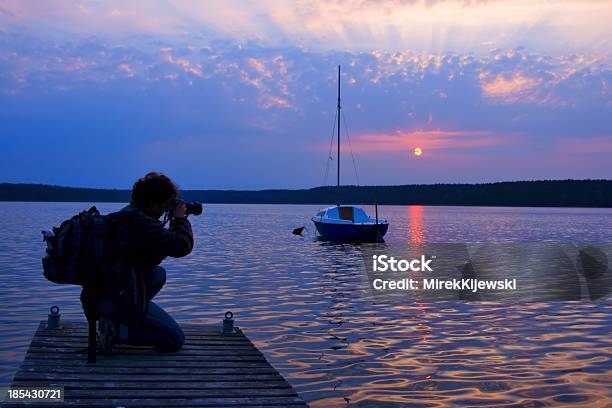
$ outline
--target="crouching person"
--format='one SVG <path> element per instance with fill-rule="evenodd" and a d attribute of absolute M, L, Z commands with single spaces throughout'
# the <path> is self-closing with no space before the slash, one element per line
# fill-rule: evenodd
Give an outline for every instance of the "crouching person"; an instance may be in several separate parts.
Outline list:
<path fill-rule="evenodd" d="M 124 344 L 155 347 L 158 351 L 177 351 L 183 346 L 185 339 L 183 331 L 175 320 L 152 300 L 166 282 L 166 271 L 158 265 L 168 256 L 175 257 L 184 257 L 192 251 L 194 241 L 190 223 L 187 218 L 185 204 L 176 202 L 178 191 L 174 183 L 166 176 L 156 173 L 150 173 L 134 183 L 130 204 L 116 213 L 109 214 L 112 220 L 111 255 L 111 266 L 107 275 L 100 282 L 100 286 L 96 290 L 95 312 L 100 321 L 98 329 L 98 351 L 107 355 L 115 344 Z M 170 211 L 169 228 L 165 228 L 159 217 Z"/>

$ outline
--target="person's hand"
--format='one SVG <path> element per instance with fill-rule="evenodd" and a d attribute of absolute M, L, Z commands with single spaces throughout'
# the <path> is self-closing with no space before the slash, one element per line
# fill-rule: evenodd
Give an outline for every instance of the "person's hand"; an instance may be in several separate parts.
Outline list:
<path fill-rule="evenodd" d="M 174 218 L 182 218 L 186 217 L 186 207 L 185 203 L 181 202 L 175 207 L 173 215 Z"/>

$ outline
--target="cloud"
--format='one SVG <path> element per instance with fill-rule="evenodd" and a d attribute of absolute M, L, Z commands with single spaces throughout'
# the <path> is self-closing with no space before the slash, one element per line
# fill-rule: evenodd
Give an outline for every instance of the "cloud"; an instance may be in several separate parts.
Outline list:
<path fill-rule="evenodd" d="M 527 76 L 520 72 L 511 72 L 502 74 L 498 74 L 494 76 L 484 71 L 480 76 L 482 89 L 486 97 L 505 103 L 512 103 L 521 100 L 529 102 L 535 101 L 531 94 L 541 85 L 543 80 L 540 78 Z"/>
<path fill-rule="evenodd" d="M 612 152 L 612 134 L 606 136 L 592 137 L 585 137 L 563 138 L 557 141 L 555 149 L 557 153 L 566 155 L 577 156 L 609 156 Z"/>
<path fill-rule="evenodd" d="M 358 135 L 352 143 L 352 149 L 356 152 L 409 152 L 418 146 L 425 151 L 438 150 L 442 149 L 447 150 L 459 150 L 466 149 L 471 150 L 501 145 L 509 142 L 510 137 L 506 135 L 500 135 L 490 131 L 441 130 L 420 130 L 408 131 L 398 130 L 391 133 L 370 133 Z M 346 152 L 350 149 L 345 146 Z"/>
<path fill-rule="evenodd" d="M 450 50 L 459 52 L 472 51 L 485 52 L 492 46 L 509 49 L 528 44 L 532 51 L 552 53 L 583 50 L 605 52 L 610 49 L 609 15 L 612 11 L 612 0 L 582 2 L 578 0 L 508 0 L 486 1 L 452 0 L 440 1 L 354 0 L 281 2 L 270 0 L 254 2 L 227 2 L 220 6 L 216 1 L 172 0 L 165 2 L 124 2 L 116 0 L 89 2 L 51 0 L 42 3 L 34 0 L 5 0 L 0 18 L 11 24 L 26 24 L 44 31 L 51 30 L 115 38 L 128 34 L 164 35 L 176 38 L 206 34 L 215 38 L 247 43 L 254 40 L 264 45 L 273 47 L 300 46 L 320 50 L 370 51 L 376 49 L 398 50 L 413 49 L 434 52 Z"/>
<path fill-rule="evenodd" d="M 322 54 L 297 48 L 274 48 L 246 47 L 220 42 L 195 44 L 191 41 L 167 43 L 149 37 L 146 46 L 117 44 L 91 38 L 79 43 L 59 43 L 12 33 L 0 33 L 0 61 L 4 68 L 0 83 L 6 88 L 18 90 L 38 81 L 58 82 L 67 88 L 76 81 L 105 82 L 115 80 L 117 70 L 127 77 L 145 81 L 182 80 L 186 83 L 211 80 L 224 82 L 229 94 L 240 93 L 242 86 L 253 88 L 260 108 L 282 107 L 303 110 L 305 104 L 320 100 L 322 90 L 334 85 L 333 67 L 338 60 L 347 62 L 343 71 L 345 84 L 361 93 L 378 97 L 384 93 L 400 106 L 422 108 L 437 118 L 448 116 L 436 109 L 445 104 L 447 112 L 452 105 L 465 106 L 465 97 L 477 104 L 529 104 L 555 107 L 610 106 L 612 71 L 607 55 L 566 54 L 555 57 L 513 49 L 480 57 L 469 54 L 379 50 L 369 53 Z M 414 115 L 415 110 L 410 108 L 406 114 Z"/>
<path fill-rule="evenodd" d="M 123 64 L 119 64 L 118 68 L 129 77 L 133 77 L 134 76 L 134 72 L 131 67 L 127 64 L 125 63 L 121 63 Z"/>

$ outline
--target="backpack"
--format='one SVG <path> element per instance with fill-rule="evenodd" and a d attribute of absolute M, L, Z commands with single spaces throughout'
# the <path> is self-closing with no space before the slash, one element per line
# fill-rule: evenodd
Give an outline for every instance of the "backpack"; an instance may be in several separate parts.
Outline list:
<path fill-rule="evenodd" d="M 43 271 L 45 278 L 52 282 L 62 284 L 71 284 L 84 286 L 95 283 L 102 273 L 107 258 L 111 228 L 111 220 L 100 214 L 96 207 L 92 207 L 88 210 L 84 211 L 61 223 L 60 227 L 54 227 L 52 231 L 42 231 L 43 239 L 47 246 L 46 251 L 46 256 L 42 259 Z"/>
<path fill-rule="evenodd" d="M 104 278 L 104 274 L 108 269 L 108 261 L 110 249 L 111 229 L 112 219 L 108 216 L 101 215 L 95 206 L 62 222 L 59 227 L 53 227 L 52 231 L 42 231 L 43 239 L 47 246 L 46 255 L 42 260 L 44 277 L 53 283 L 79 285 L 83 287 L 81 300 L 88 323 L 88 344 L 87 351 L 89 363 L 96 363 L 96 322 L 97 318 L 94 308 L 96 298 L 96 290 L 98 281 Z"/>

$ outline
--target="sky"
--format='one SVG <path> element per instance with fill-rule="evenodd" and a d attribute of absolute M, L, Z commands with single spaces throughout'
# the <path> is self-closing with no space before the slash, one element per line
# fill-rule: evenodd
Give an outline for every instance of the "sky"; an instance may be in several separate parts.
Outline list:
<path fill-rule="evenodd" d="M 330 153 L 337 100 L 337 65 L 342 65 L 341 175 L 343 184 L 372 185 L 493 182 L 510 180 L 612 178 L 612 0 L 382 0 L 236 1 L 0 0 L 0 140 L 3 154 L 0 163 L 0 182 L 26 182 L 88 187 L 130 188 L 135 179 L 150 171 L 160 171 L 174 179 L 182 189 L 222 189 L 306 188 L 336 183 L 335 147 Z"/>

